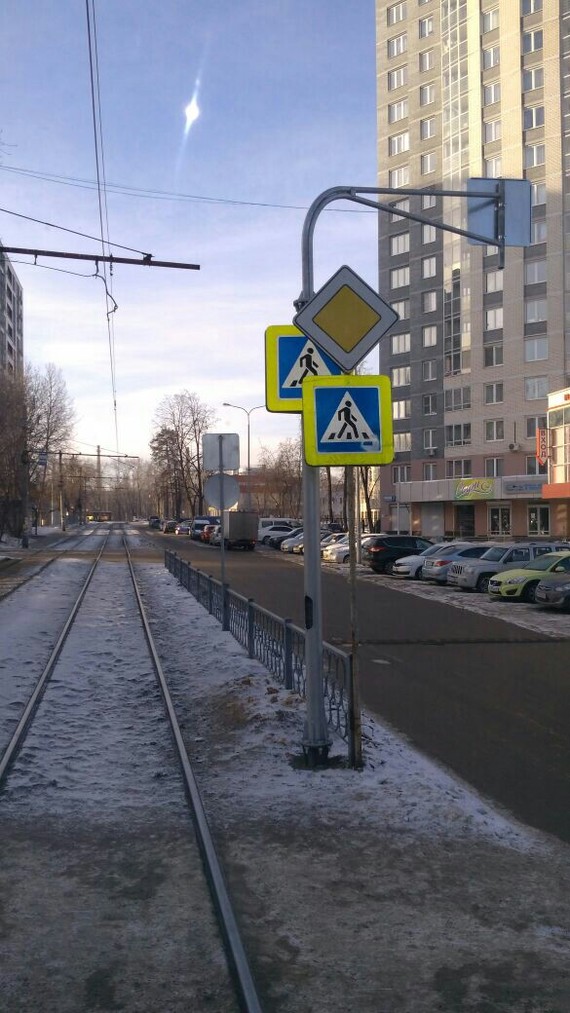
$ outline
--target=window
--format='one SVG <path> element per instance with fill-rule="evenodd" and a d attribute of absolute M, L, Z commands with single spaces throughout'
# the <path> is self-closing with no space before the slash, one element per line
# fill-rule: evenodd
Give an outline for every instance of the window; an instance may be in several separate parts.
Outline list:
<path fill-rule="evenodd" d="M 435 84 L 428 84 L 420 86 L 420 105 L 423 106 L 433 103 L 435 100 Z"/>
<path fill-rule="evenodd" d="M 547 419 L 546 415 L 540 415 L 536 416 L 532 416 L 526 417 L 526 438 L 535 440 L 537 429 L 543 429 L 547 427 Z"/>
<path fill-rule="evenodd" d="M 533 207 L 544 204 L 546 204 L 546 182 L 538 182 L 536 183 L 531 183 L 531 203 Z"/>
<path fill-rule="evenodd" d="M 502 133 L 502 121 L 498 119 L 484 122 L 484 141 L 487 143 L 500 140 Z"/>
<path fill-rule="evenodd" d="M 396 188 L 406 186 L 409 182 L 409 167 L 406 165 L 390 171 L 389 174 L 389 184 L 391 188 Z"/>
<path fill-rule="evenodd" d="M 410 206 L 409 198 L 406 198 L 399 201 L 391 203 L 392 208 L 401 210 L 409 212 Z M 392 224 L 396 223 L 401 225 L 405 220 L 401 215 L 395 214 L 390 215 L 390 220 Z"/>
<path fill-rule="evenodd" d="M 523 54 L 527 54 L 543 48 L 543 30 L 535 30 L 533 31 L 523 33 L 522 47 Z"/>
<path fill-rule="evenodd" d="M 437 414 L 437 394 L 429 394 L 423 395 L 422 402 L 424 415 L 433 415 Z"/>
<path fill-rule="evenodd" d="M 445 443 L 446 447 L 451 447 L 471 444 L 471 423 L 460 423 L 445 426 Z"/>
<path fill-rule="evenodd" d="M 391 339 L 391 349 L 392 355 L 409 353 L 410 349 L 410 333 L 403 333 L 399 334 L 392 334 Z"/>
<path fill-rule="evenodd" d="M 529 505 L 527 514 L 528 522 L 528 532 L 529 536 L 542 535 L 550 535 L 550 509 L 548 504 L 540 504 L 538 505 Z"/>
<path fill-rule="evenodd" d="M 504 391 L 502 382 L 493 382 L 495 383 L 486 384 L 484 388 L 484 396 L 485 404 L 493 404 L 502 403 L 504 399 Z"/>
<path fill-rule="evenodd" d="M 402 266 L 404 267 L 397 268 L 390 271 L 390 284 L 391 288 L 396 288 L 409 285 L 409 266 Z"/>
<path fill-rule="evenodd" d="M 541 322 L 545 322 L 547 319 L 547 299 L 526 299 L 524 306 L 524 317 L 525 323 L 529 324 Z"/>
<path fill-rule="evenodd" d="M 433 16 L 429 16 L 424 18 L 419 19 L 419 38 L 426 38 L 433 34 L 434 30 L 434 20 Z"/>
<path fill-rule="evenodd" d="M 493 307 L 485 310 L 485 330 L 496 330 L 503 327 L 503 306 Z"/>
<path fill-rule="evenodd" d="M 423 347 L 431 347 L 436 345 L 437 341 L 437 325 L 428 325 L 422 327 L 422 341 Z"/>
<path fill-rule="evenodd" d="M 547 261 L 543 258 L 542 260 L 530 261 L 525 262 L 525 284 L 529 285 L 534 284 L 542 283 L 547 281 Z"/>
<path fill-rule="evenodd" d="M 521 12 L 523 16 L 538 12 L 542 10 L 543 5 L 542 0 L 522 0 L 521 7 Z"/>
<path fill-rule="evenodd" d="M 483 102 L 484 106 L 492 105 L 500 101 L 501 93 L 499 81 L 484 86 L 483 91 Z"/>
<path fill-rule="evenodd" d="M 502 170 L 502 160 L 500 155 L 484 160 L 483 165 L 485 178 L 497 178 L 501 176 Z"/>
<path fill-rule="evenodd" d="M 499 10 L 497 7 L 482 14 L 482 21 L 481 28 L 483 34 L 499 27 Z"/>
<path fill-rule="evenodd" d="M 503 420 L 498 419 L 494 420 L 486 420 L 484 424 L 485 430 L 485 442 L 501 441 L 504 440 L 504 424 Z"/>
<path fill-rule="evenodd" d="M 525 130 L 543 126 L 545 121 L 544 114 L 544 106 L 534 106 L 532 107 L 528 107 L 523 110 L 523 126 Z"/>
<path fill-rule="evenodd" d="M 426 279 L 435 277 L 437 270 L 437 258 L 433 256 L 423 258 L 421 262 L 422 278 Z"/>
<path fill-rule="evenodd" d="M 407 50 L 407 32 L 400 35 L 389 39 L 387 43 L 387 47 L 388 57 L 390 58 L 404 54 Z"/>
<path fill-rule="evenodd" d="M 395 453 L 408 452 L 411 450 L 411 432 L 404 432 L 402 433 L 394 433 L 394 449 Z"/>
<path fill-rule="evenodd" d="M 407 82 L 407 66 L 403 66 L 388 72 L 387 78 L 388 82 L 388 90 L 394 90 L 404 86 Z"/>
<path fill-rule="evenodd" d="M 549 348 L 548 337 L 544 336 L 528 338 L 524 340 L 524 358 L 525 362 L 531 362 L 544 360 L 548 359 Z"/>
<path fill-rule="evenodd" d="M 484 367 L 490 367 L 504 364 L 503 363 L 503 342 L 484 345 Z"/>
<path fill-rule="evenodd" d="M 423 224 L 422 227 L 422 241 L 421 239 L 423 245 L 429 244 L 436 241 L 437 235 L 437 230 L 435 226 Z"/>
<path fill-rule="evenodd" d="M 419 68 L 420 72 L 425 72 L 433 69 L 435 65 L 435 55 L 433 49 L 429 49 L 419 53 Z"/>
<path fill-rule="evenodd" d="M 468 459 L 459 459 L 455 460 L 450 460 L 446 461 L 446 478 L 462 478 L 471 477 L 472 473 L 472 462 Z"/>
<path fill-rule="evenodd" d="M 546 220 L 537 220 L 531 222 L 531 245 L 536 245 L 547 242 L 547 225 Z"/>
<path fill-rule="evenodd" d="M 531 168 L 545 163 L 545 144 L 541 143 L 536 145 L 526 145 L 524 148 L 524 168 Z"/>
<path fill-rule="evenodd" d="M 411 479 L 411 466 L 408 464 L 402 464 L 392 467 L 392 477 L 394 485 L 404 482 L 409 482 Z"/>
<path fill-rule="evenodd" d="M 485 49 L 483 49 L 482 54 L 483 69 L 489 69 L 499 65 L 500 59 L 500 47 L 498 45 Z"/>
<path fill-rule="evenodd" d="M 437 365 L 436 360 L 424 360 L 422 363 L 422 378 L 424 382 L 432 381 L 437 379 Z"/>
<path fill-rule="evenodd" d="M 392 404 L 392 414 L 394 420 L 400 420 L 409 418 L 411 410 L 411 403 L 409 399 L 405 399 L 401 400 L 394 400 Z"/>
<path fill-rule="evenodd" d="M 535 377 L 526 377 L 524 383 L 524 392 L 525 400 L 529 400 L 546 398 L 548 394 L 548 380 L 547 376 L 539 376 Z"/>
<path fill-rule="evenodd" d="M 422 313 L 433 312 L 437 310 L 437 292 L 434 290 L 430 290 L 422 293 Z"/>
<path fill-rule="evenodd" d="M 401 0 L 403 1 L 393 5 L 387 9 L 387 23 L 389 27 L 406 19 L 407 13 L 407 4 L 406 0 Z"/>
<path fill-rule="evenodd" d="M 409 232 L 405 232 L 394 235 L 390 239 L 390 251 L 391 257 L 409 252 Z"/>
<path fill-rule="evenodd" d="M 446 412 L 465 410 L 471 408 L 471 386 L 465 386 L 449 389 L 444 392 L 444 407 Z"/>
<path fill-rule="evenodd" d="M 436 152 L 430 152 L 421 155 L 421 175 L 432 173 L 436 171 L 437 164 L 436 161 Z"/>
<path fill-rule="evenodd" d="M 437 480 L 437 465 L 433 462 L 423 463 L 423 481 L 433 481 Z"/>
<path fill-rule="evenodd" d="M 485 292 L 490 293 L 501 291 L 503 290 L 503 273 L 502 269 L 497 271 L 489 271 L 484 274 Z"/>
<path fill-rule="evenodd" d="M 526 457 L 526 469 L 525 473 L 528 475 L 547 475 L 547 464 L 540 464 L 535 455 Z"/>
<path fill-rule="evenodd" d="M 436 130 L 436 122 L 435 117 L 430 117 L 420 120 L 420 139 L 425 140 L 435 136 Z"/>
<path fill-rule="evenodd" d="M 490 535 L 510 535 L 511 531 L 511 512 L 510 507 L 498 506 L 488 508 L 488 530 Z"/>
<path fill-rule="evenodd" d="M 485 459 L 485 477 L 491 478 L 503 476 L 503 458 L 493 458 Z"/>
<path fill-rule="evenodd" d="M 534 90 L 543 87 L 544 81 L 544 74 L 542 66 L 535 68 L 530 68 L 523 71 L 522 79 L 523 83 L 523 92 Z"/>
<path fill-rule="evenodd" d="M 410 384 L 410 365 L 405 366 L 392 368 L 392 387 L 398 387 L 405 386 Z"/>
<path fill-rule="evenodd" d="M 410 142 L 409 131 L 405 131 L 391 136 L 390 135 L 388 142 L 389 156 L 397 155 L 409 150 Z"/>
<path fill-rule="evenodd" d="M 409 319 L 410 311 L 410 305 L 409 300 L 402 300 L 391 303 L 392 308 L 394 312 L 398 314 L 399 319 Z"/>
<path fill-rule="evenodd" d="M 436 439 L 437 433 L 437 429 L 424 429 L 423 434 L 423 446 L 424 450 L 429 450 L 436 449 L 437 445 L 437 441 Z"/>
<path fill-rule="evenodd" d="M 394 123 L 408 116 L 408 99 L 406 98 L 388 105 L 388 123 Z"/>
<path fill-rule="evenodd" d="M 427 210 L 436 207 L 437 201 L 437 197 L 429 192 L 422 195 L 422 210 Z M 426 122 L 425 120 L 421 122 Z"/>

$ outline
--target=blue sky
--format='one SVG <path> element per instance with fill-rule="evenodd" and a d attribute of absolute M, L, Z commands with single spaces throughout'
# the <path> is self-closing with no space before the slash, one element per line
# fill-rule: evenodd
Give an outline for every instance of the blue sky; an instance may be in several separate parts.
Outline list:
<path fill-rule="evenodd" d="M 153 415 L 162 397 L 188 388 L 219 412 L 215 431 L 240 433 L 244 466 L 246 414 L 221 407 L 225 400 L 248 408 L 265 402 L 264 330 L 271 324 L 290 324 L 301 285 L 301 234 L 307 208 L 318 194 L 335 185 L 375 186 L 376 176 L 376 94 L 374 0 L 207 0 L 94 0 L 106 182 L 118 186 L 106 194 L 110 240 L 163 259 L 201 264 L 200 272 L 115 266 L 112 283 L 118 310 L 113 316 L 119 451 L 148 457 Z M 2 208 L 97 237 L 99 224 L 85 0 L 4 0 L 0 6 L 1 127 L 0 172 Z M 38 366 L 51 361 L 61 368 L 79 416 L 77 449 L 100 446 L 117 450 L 104 287 L 90 263 L 43 260 L 50 270 L 13 255 L 14 266 L 24 288 L 26 358 Z M 337 204 L 320 216 L 315 235 L 315 281 L 317 289 L 345 262 L 377 288 L 376 216 Z M 10 214 L 0 214 L 0 238 L 4 245 L 97 253 L 99 244 Z M 298 416 L 257 412 L 252 417 L 252 457 L 298 431 Z M 195 93 L 201 113 L 185 137 L 185 109 Z"/>

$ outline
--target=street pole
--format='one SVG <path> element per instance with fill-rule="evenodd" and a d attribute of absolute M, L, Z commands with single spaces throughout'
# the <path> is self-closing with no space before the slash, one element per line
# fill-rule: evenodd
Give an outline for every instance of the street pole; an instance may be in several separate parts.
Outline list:
<path fill-rule="evenodd" d="M 252 508 L 251 466 L 251 437 L 250 416 L 255 411 L 267 407 L 264 405 L 255 406 L 249 410 L 241 406 L 226 402 L 223 402 L 223 406 L 235 408 L 244 412 L 247 417 L 247 508 L 250 512 Z"/>

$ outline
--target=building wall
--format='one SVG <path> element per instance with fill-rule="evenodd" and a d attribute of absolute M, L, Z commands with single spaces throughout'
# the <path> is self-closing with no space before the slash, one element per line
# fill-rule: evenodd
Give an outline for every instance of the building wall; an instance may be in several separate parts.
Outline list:
<path fill-rule="evenodd" d="M 23 291 L 12 265 L 0 246 L 0 370 L 15 375 L 20 375 L 23 370 Z"/>

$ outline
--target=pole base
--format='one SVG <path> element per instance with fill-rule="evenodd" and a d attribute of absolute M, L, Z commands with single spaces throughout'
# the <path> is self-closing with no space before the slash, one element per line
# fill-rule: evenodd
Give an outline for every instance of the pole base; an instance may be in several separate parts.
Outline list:
<path fill-rule="evenodd" d="M 320 766 L 327 765 L 329 751 L 331 743 L 319 745 L 307 745 L 303 744 L 303 753 L 306 766 L 313 768 Z"/>

